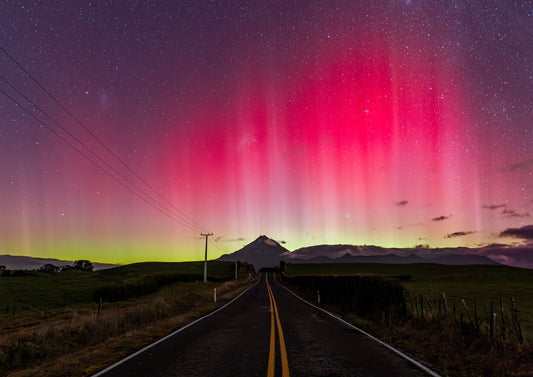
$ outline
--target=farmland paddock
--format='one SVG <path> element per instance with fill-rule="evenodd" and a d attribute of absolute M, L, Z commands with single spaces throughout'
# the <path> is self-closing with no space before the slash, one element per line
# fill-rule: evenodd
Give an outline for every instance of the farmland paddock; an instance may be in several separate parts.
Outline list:
<path fill-rule="evenodd" d="M 370 264 L 285 264 L 283 282 L 310 301 L 317 303 L 317 291 L 320 291 L 320 305 L 371 333 L 379 338 L 437 369 L 444 376 L 530 376 L 533 369 L 533 348 L 528 341 L 528 334 L 533 333 L 533 270 L 503 266 L 453 266 L 424 264 L 402 265 Z M 392 312 L 387 306 L 380 306 L 378 297 L 371 304 L 364 300 L 366 296 L 389 295 L 388 289 L 377 289 L 377 285 L 353 284 L 345 283 L 351 279 L 362 280 L 362 276 L 372 276 L 375 281 L 393 281 L 401 288 L 391 301 Z M 320 286 L 319 281 L 330 279 L 346 282 L 329 291 Z M 367 289 L 366 293 L 356 292 L 357 289 Z"/>

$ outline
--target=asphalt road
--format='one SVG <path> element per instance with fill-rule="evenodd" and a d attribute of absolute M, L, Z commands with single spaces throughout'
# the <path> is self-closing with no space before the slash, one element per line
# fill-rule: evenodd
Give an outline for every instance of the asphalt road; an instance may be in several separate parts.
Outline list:
<path fill-rule="evenodd" d="M 96 376 L 203 376 L 294 376 L 381 376 L 385 377 L 403 376 L 408 377 L 428 376 L 428 374 L 394 352 L 351 327 L 337 320 L 320 310 L 303 302 L 273 280 L 272 276 L 267 277 L 263 274 L 258 283 L 230 305 L 131 358 Z"/>

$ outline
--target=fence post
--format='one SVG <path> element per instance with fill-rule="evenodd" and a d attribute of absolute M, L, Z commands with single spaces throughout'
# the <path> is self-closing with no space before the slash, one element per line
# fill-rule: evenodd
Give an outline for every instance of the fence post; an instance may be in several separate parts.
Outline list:
<path fill-rule="evenodd" d="M 455 323 L 456 320 L 456 300 L 454 300 L 453 303 L 453 319 Z"/>
<path fill-rule="evenodd" d="M 471 325 L 473 322 L 467 306 L 464 299 L 461 299 L 461 301 L 465 310 L 466 313 L 469 319 Z"/>
<path fill-rule="evenodd" d="M 519 319 L 518 312 L 516 305 L 516 303 L 513 297 L 510 297 L 510 301 L 511 309 L 512 314 L 515 325 L 515 327 L 517 338 L 519 343 L 522 344 L 524 341 Z"/>
<path fill-rule="evenodd" d="M 496 318 L 497 314 L 496 313 L 492 313 L 492 317 L 491 328 L 494 329 L 496 324 Z M 490 335 L 493 336 L 493 334 Z"/>
<path fill-rule="evenodd" d="M 448 314 L 448 309 L 446 297 L 445 293 L 443 293 L 445 292 L 441 293 L 441 296 L 443 304 L 445 315 L 447 318 Z"/>
<path fill-rule="evenodd" d="M 506 328 L 505 323 L 504 308 L 503 299 L 500 299 L 501 318 L 501 329 L 503 338 L 507 337 L 506 336 Z"/>
<path fill-rule="evenodd" d="M 416 316 L 416 314 L 413 303 L 412 298 L 412 296 L 408 291 L 407 294 L 409 297 L 409 301 L 411 308 L 412 313 Z"/>
<path fill-rule="evenodd" d="M 425 295 L 425 298 L 427 302 L 429 310 L 430 310 L 433 320 L 435 318 L 435 314 L 434 312 L 429 298 L 428 295 Z"/>
<path fill-rule="evenodd" d="M 477 302 L 474 298 L 474 313 L 475 327 L 476 331 L 480 332 L 479 331 L 479 324 L 478 313 L 477 306 Z"/>
<path fill-rule="evenodd" d="M 101 309 L 102 303 L 102 297 L 100 297 L 98 306 L 97 317 L 98 319 L 100 316 Z"/>
<path fill-rule="evenodd" d="M 495 317 L 494 308 L 493 302 L 491 300 L 490 305 L 490 328 L 489 333 L 491 338 L 493 338 L 494 334 Z"/>

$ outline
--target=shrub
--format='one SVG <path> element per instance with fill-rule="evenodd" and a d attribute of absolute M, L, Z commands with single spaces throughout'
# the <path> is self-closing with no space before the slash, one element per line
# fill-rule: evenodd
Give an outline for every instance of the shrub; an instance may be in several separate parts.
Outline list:
<path fill-rule="evenodd" d="M 60 267 L 56 266 L 52 264 L 46 264 L 44 265 L 38 269 L 39 272 L 43 272 L 52 274 L 60 271 Z"/>
<path fill-rule="evenodd" d="M 157 291 L 161 288 L 176 282 L 197 281 L 203 279 L 203 275 L 199 274 L 193 274 L 165 273 L 148 276 L 138 280 L 129 282 L 124 282 L 107 284 L 97 288 L 93 293 L 93 299 L 96 303 L 101 299 L 104 301 L 111 302 L 130 299 L 131 298 L 143 296 Z"/>
<path fill-rule="evenodd" d="M 392 317 L 396 318 L 405 316 L 406 308 L 404 294 L 404 289 L 397 280 L 385 276 L 373 275 L 329 276 L 303 276 L 291 277 L 283 275 L 284 280 L 291 284 L 298 286 L 302 291 L 312 295 L 316 295 L 316 291 L 320 291 L 321 302 L 338 307 L 345 312 L 351 312 L 358 315 L 382 319 Z"/>

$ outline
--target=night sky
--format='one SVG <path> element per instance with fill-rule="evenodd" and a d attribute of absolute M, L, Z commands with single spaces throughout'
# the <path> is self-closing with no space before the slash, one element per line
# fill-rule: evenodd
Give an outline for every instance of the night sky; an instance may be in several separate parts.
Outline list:
<path fill-rule="evenodd" d="M 502 232 L 533 224 L 533 126 L 533 6 L 531 1 L 311 1 L 65 1 L 3 1 L 0 10 L 0 46 L 78 120 L 73 119 L 4 53 L 0 52 L 0 89 L 20 104 L 0 92 L 0 254 L 25 255 L 122 263 L 149 260 L 202 260 L 205 245 L 200 232 L 213 231 L 210 257 L 236 250 L 263 233 L 283 243 L 289 249 L 323 243 L 373 244 L 388 247 L 407 247 L 426 243 L 432 247 L 527 243 L 531 236 L 503 237 Z M 53 121 L 35 107 L 40 106 Z"/>

